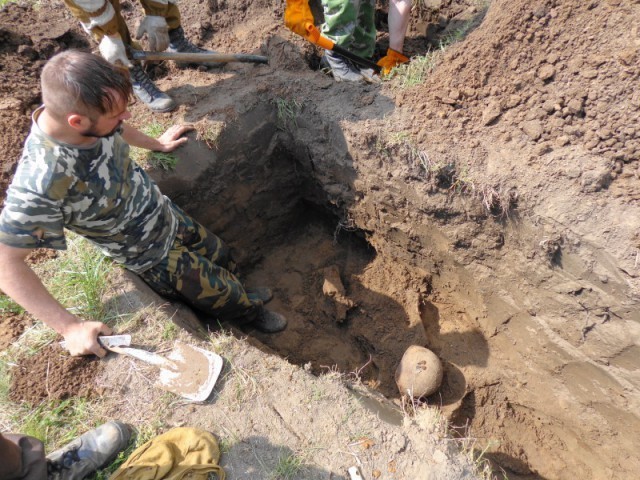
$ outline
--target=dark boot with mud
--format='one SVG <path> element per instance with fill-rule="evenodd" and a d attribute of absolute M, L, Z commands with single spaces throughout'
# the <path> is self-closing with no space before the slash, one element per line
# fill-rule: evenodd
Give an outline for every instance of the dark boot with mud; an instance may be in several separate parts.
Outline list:
<path fill-rule="evenodd" d="M 184 53 L 218 53 L 214 51 L 201 48 L 195 45 L 186 38 L 182 26 L 169 31 L 169 37 L 170 41 L 168 50 L 166 51 L 177 53 L 175 52 Z M 176 62 L 176 66 L 183 68 L 203 66 L 213 68 L 222 68 L 227 62 L 212 62 L 200 63 L 180 62 Z"/>
<path fill-rule="evenodd" d="M 256 319 L 248 325 L 264 333 L 276 333 L 284 330 L 288 324 L 287 319 L 283 315 L 266 309 L 263 307 L 259 309 Z"/>
<path fill-rule="evenodd" d="M 163 113 L 171 111 L 175 109 L 177 105 L 173 99 L 158 88 L 149 77 L 141 65 L 135 65 L 129 69 L 132 82 L 133 90 L 135 96 L 154 112 L 159 113 Z"/>

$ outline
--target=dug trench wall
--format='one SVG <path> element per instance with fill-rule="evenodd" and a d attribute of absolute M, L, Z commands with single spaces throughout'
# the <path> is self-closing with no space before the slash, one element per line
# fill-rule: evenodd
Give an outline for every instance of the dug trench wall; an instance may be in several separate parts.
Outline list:
<path fill-rule="evenodd" d="M 411 306 L 403 320 L 416 342 L 433 350 L 445 363 L 445 379 L 440 392 L 427 400 L 442 406 L 453 424 L 488 445 L 488 455 L 513 478 L 627 478 L 640 468 L 633 451 L 639 439 L 637 361 L 638 311 L 634 285 L 620 273 L 614 253 L 587 232 L 595 218 L 576 220 L 583 214 L 579 204 L 558 213 L 558 202 L 571 202 L 581 191 L 570 188 L 531 209 L 526 199 L 513 197 L 506 213 L 485 208 L 481 191 L 458 191 L 444 178 L 438 178 L 415 153 L 389 135 L 389 124 L 399 131 L 409 120 L 383 89 L 335 84 L 313 72 L 280 72 L 256 76 L 254 84 L 221 83 L 217 86 L 227 92 L 223 101 L 213 93 L 199 97 L 196 118 L 214 118 L 225 125 L 215 149 L 192 142 L 183 153 L 175 173 L 155 173 L 162 190 L 240 252 L 241 263 L 256 270 L 268 247 L 283 241 L 311 210 L 320 209 L 333 219 L 336 232 L 349 231 L 369 242 L 377 257 L 385 258 L 388 302 Z M 478 158 L 473 168 L 495 169 L 498 163 L 515 165 L 524 152 L 498 148 L 480 138 L 478 145 L 440 153 L 458 159 Z M 424 280 L 397 287 L 393 271 L 408 268 L 414 279 L 423 276 Z M 563 244 L 550 254 L 547 239 L 560 230 Z M 616 206 L 586 201 L 598 217 Z M 229 118 L 222 113 L 230 104 L 239 106 Z M 375 346 L 369 349 L 372 359 L 385 353 Z M 291 107 L 289 116 L 282 114 L 282 102 Z M 264 340 L 272 351 L 278 352 L 278 344 Z M 383 377 L 390 373 L 377 371 L 371 377 Z M 619 204 L 631 214 L 637 209 Z M 353 291 L 356 281 L 345 279 Z M 305 364 L 304 352 L 296 361 Z M 435 153 L 444 145 L 432 145 Z"/>

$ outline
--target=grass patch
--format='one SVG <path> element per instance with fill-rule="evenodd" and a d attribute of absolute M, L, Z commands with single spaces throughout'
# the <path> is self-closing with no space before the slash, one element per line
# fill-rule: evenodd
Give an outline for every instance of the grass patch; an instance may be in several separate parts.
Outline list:
<path fill-rule="evenodd" d="M 9 370 L 10 365 L 4 358 L 0 358 L 0 405 L 2 408 L 4 410 L 9 402 L 9 394 L 11 382 L 11 376 Z"/>
<path fill-rule="evenodd" d="M 83 318 L 98 321 L 105 321 L 107 316 L 106 307 L 102 301 L 102 297 L 107 288 L 107 280 L 113 264 L 86 240 L 79 236 L 67 234 L 67 252 L 56 259 L 45 263 L 45 270 L 57 272 L 45 280 L 45 284 L 53 296 L 71 312 Z"/>
<path fill-rule="evenodd" d="M 178 159 L 174 153 L 170 152 L 160 152 L 150 151 L 146 149 L 135 147 L 130 147 L 130 158 L 146 169 L 153 168 L 168 171 L 173 171 L 177 165 Z M 154 121 L 140 128 L 140 131 L 153 138 L 158 138 L 166 131 L 167 126 L 159 121 Z"/>
<path fill-rule="evenodd" d="M 225 122 L 219 121 L 207 121 L 195 126 L 196 130 L 196 140 L 205 143 L 209 149 L 218 149 L 219 146 L 220 136 L 226 125 Z"/>
<path fill-rule="evenodd" d="M 474 16 L 446 35 L 439 42 L 439 48 L 431 51 L 422 56 L 413 57 L 410 62 L 401 65 L 392 69 L 390 73 L 386 77 L 387 80 L 393 80 L 393 85 L 398 88 L 407 88 L 424 83 L 428 76 L 441 61 L 446 50 L 450 46 L 465 39 L 469 33 L 479 26 L 485 16 L 490 4 L 490 0 L 478 0 L 475 5 L 477 12 Z M 422 3 L 418 1 L 418 6 Z"/>
<path fill-rule="evenodd" d="M 38 438 L 44 443 L 46 452 L 50 452 L 64 445 L 91 428 L 89 419 L 93 417 L 91 405 L 85 398 L 73 398 L 60 401 L 54 401 L 44 402 L 33 409 L 25 405 L 19 408 L 13 419 L 20 433 Z"/>
<path fill-rule="evenodd" d="M 427 53 L 423 56 L 413 57 L 410 62 L 401 65 L 393 68 L 387 78 L 393 78 L 393 86 L 403 89 L 422 84 L 437 65 L 442 56 L 442 50 L 438 50 Z"/>
<path fill-rule="evenodd" d="M 302 103 L 294 99 L 277 98 L 272 101 L 276 104 L 277 112 L 277 125 L 278 129 L 285 131 L 291 128 L 292 125 L 297 127 L 297 123 L 296 119 L 302 106 Z"/>
<path fill-rule="evenodd" d="M 0 314 L 6 315 L 7 314 L 11 314 L 15 315 L 20 314 L 26 312 L 21 306 L 16 303 L 9 297 L 5 295 L 0 294 Z"/>
<path fill-rule="evenodd" d="M 167 171 L 173 171 L 177 167 L 178 159 L 174 153 L 154 152 L 148 150 L 135 147 L 131 147 L 130 152 L 130 157 L 138 164 L 145 169 L 155 168 Z"/>
<path fill-rule="evenodd" d="M 179 328 L 174 322 L 170 320 L 164 323 L 161 338 L 164 341 L 170 341 L 175 340 L 178 336 L 179 332 Z"/>
<path fill-rule="evenodd" d="M 282 451 L 275 467 L 269 478 L 271 480 L 291 480 L 301 478 L 304 478 L 300 475 L 306 470 L 304 458 L 294 453 L 288 455 Z"/>

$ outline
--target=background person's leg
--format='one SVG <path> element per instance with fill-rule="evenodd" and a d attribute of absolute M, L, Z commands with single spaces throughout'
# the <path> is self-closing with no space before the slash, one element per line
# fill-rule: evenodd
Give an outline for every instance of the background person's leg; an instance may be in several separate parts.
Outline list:
<path fill-rule="evenodd" d="M 323 34 L 330 39 L 335 42 L 335 44 L 348 50 L 352 50 L 354 38 L 354 33 L 357 26 L 361 1 L 366 0 L 322 0 L 325 21 L 321 29 Z M 364 79 L 357 67 L 348 60 L 333 51 L 326 50 L 321 65 L 329 68 L 333 76 L 336 81 L 362 82 Z"/>
<path fill-rule="evenodd" d="M 151 0 L 140 0 L 146 15 L 155 16 L 162 16 L 166 20 L 169 30 L 177 28 L 181 26 L 181 20 L 179 10 L 177 4 L 171 0 L 168 2 L 159 2 Z"/>
<path fill-rule="evenodd" d="M 375 49 L 376 34 L 375 21 L 375 0 L 360 0 L 360 6 L 351 44 L 351 51 L 356 54 L 364 58 L 368 58 L 372 57 Z"/>

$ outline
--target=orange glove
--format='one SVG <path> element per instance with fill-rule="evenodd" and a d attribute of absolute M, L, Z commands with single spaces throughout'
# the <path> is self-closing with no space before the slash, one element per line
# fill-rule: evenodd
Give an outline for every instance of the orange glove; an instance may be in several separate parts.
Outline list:
<path fill-rule="evenodd" d="M 309 34 L 307 30 L 307 25 L 313 26 L 314 20 L 312 13 L 309 6 L 308 0 L 287 0 L 287 2 L 284 17 L 285 24 L 290 30 L 308 40 Z"/>
<path fill-rule="evenodd" d="M 326 37 L 322 36 L 314 24 L 314 19 L 307 0 L 287 0 L 287 4 L 284 15 L 285 25 L 295 33 L 301 36 L 312 43 L 328 50 L 334 49 L 334 43 Z"/>
<path fill-rule="evenodd" d="M 396 67 L 402 64 L 409 62 L 409 58 L 405 56 L 401 53 L 390 48 L 388 48 L 386 56 L 380 59 L 377 63 L 378 66 L 382 67 L 383 74 L 387 75 L 391 72 L 392 68 Z"/>

